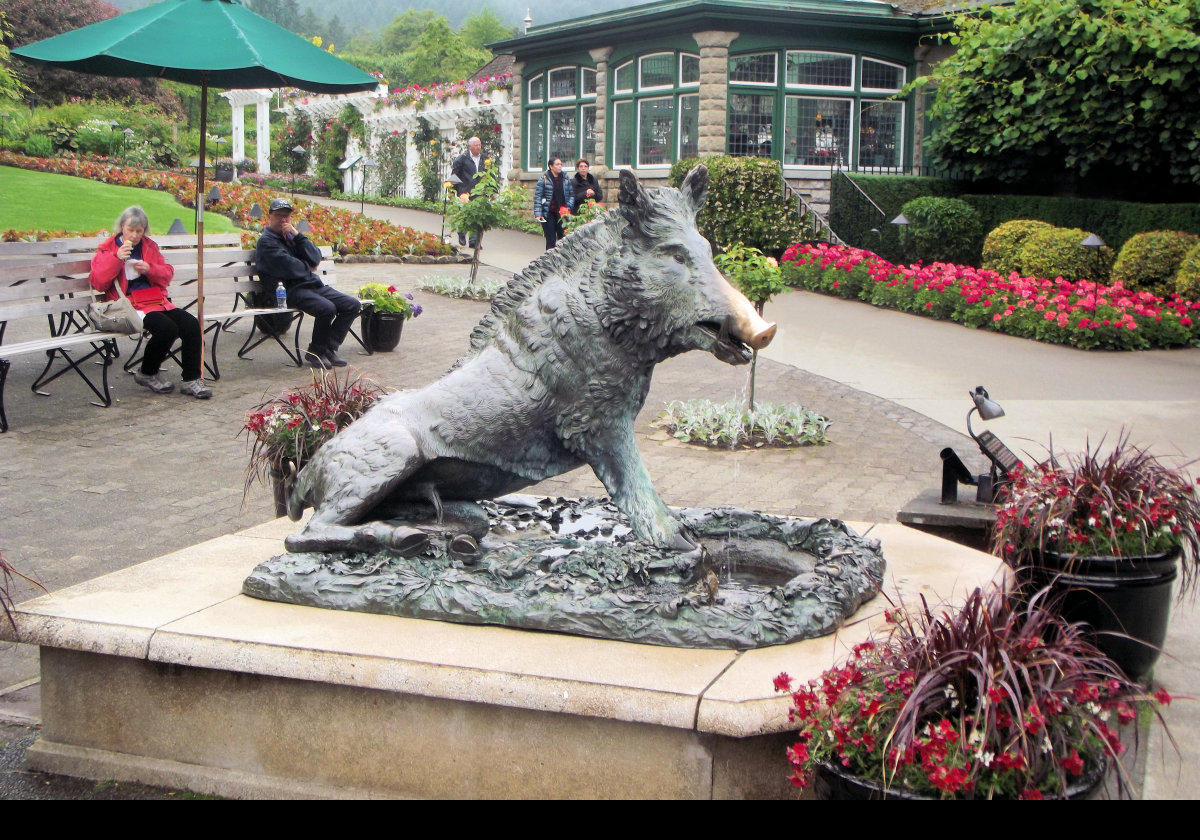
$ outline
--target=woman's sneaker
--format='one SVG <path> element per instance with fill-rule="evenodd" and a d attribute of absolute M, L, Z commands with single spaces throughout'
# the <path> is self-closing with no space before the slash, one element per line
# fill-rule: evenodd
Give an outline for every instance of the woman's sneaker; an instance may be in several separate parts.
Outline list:
<path fill-rule="evenodd" d="M 184 381 L 180 387 L 180 394 L 189 395 L 199 399 L 209 399 L 212 395 L 212 391 L 204 385 L 203 380 L 197 379 L 196 380 Z"/>
<path fill-rule="evenodd" d="M 161 371 L 149 375 L 141 372 L 134 373 L 134 379 L 137 384 L 150 388 L 153 392 L 161 394 L 169 393 L 174 390 L 174 385 L 166 379 Z"/>

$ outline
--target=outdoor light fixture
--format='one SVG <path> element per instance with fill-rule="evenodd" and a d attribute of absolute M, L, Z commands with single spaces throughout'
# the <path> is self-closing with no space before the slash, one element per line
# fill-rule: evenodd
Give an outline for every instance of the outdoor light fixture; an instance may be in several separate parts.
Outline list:
<path fill-rule="evenodd" d="M 941 495 L 941 504 L 954 504 L 958 502 L 958 483 L 977 487 L 976 503 L 994 503 L 997 489 L 1004 483 L 1011 472 L 1021 466 L 1021 461 L 997 436 L 986 430 L 978 434 L 974 432 L 971 422 L 971 415 L 977 413 L 982 420 L 989 421 L 1005 416 L 1005 410 L 992 399 L 983 386 L 978 386 L 969 393 L 974 405 L 968 412 L 966 419 L 968 433 L 992 465 L 988 474 L 972 475 L 955 451 L 949 447 L 943 449 L 940 454 L 943 464 Z"/>
<path fill-rule="evenodd" d="M 368 170 L 378 165 L 373 159 L 365 158 L 360 161 L 363 168 L 360 202 L 360 215 L 365 214 L 365 191 L 368 174 Z"/>
<path fill-rule="evenodd" d="M 312 227 L 306 220 L 302 220 L 295 226 L 298 233 L 308 234 L 312 232 Z"/>
<path fill-rule="evenodd" d="M 907 226 L 911 224 L 909 220 L 902 214 L 895 216 L 890 223 L 894 225 L 903 226 Z"/>
<path fill-rule="evenodd" d="M 252 219 L 257 220 L 262 218 L 263 214 L 261 206 L 257 203 L 253 203 L 248 216 Z"/>
<path fill-rule="evenodd" d="M 293 155 L 291 159 L 291 196 L 294 201 L 295 187 L 296 165 L 298 155 L 304 154 L 307 150 L 303 146 L 298 144 L 290 150 Z"/>
<path fill-rule="evenodd" d="M 221 202 L 222 197 L 217 185 L 214 185 L 208 194 L 208 200 L 213 203 Z"/>
<path fill-rule="evenodd" d="M 448 190 L 444 190 L 443 195 L 443 206 L 441 228 L 441 239 L 447 244 L 451 244 L 447 236 L 445 230 L 445 219 L 448 200 Z M 456 187 L 462 183 L 461 178 L 452 172 L 443 183 L 450 183 Z"/>
<path fill-rule="evenodd" d="M 167 232 L 168 235 L 184 235 L 188 233 L 180 218 L 176 217 L 174 221 Z"/>
<path fill-rule="evenodd" d="M 1097 248 L 1106 247 L 1106 244 L 1100 237 L 1093 233 L 1088 235 L 1080 244 L 1082 247 L 1089 248 Z"/>

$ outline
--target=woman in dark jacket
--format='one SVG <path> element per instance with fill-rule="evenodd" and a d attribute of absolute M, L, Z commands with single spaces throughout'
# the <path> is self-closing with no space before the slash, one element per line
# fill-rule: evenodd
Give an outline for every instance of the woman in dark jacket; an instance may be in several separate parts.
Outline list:
<path fill-rule="evenodd" d="M 554 157 L 549 162 L 547 170 L 537 182 L 534 195 L 534 215 L 536 220 L 542 224 L 546 239 L 546 251 L 554 248 L 557 242 L 564 234 L 561 218 L 562 214 L 569 213 L 574 202 L 574 195 L 569 178 L 563 174 L 562 158 Z"/>
<path fill-rule="evenodd" d="M 586 158 L 581 158 L 577 161 L 575 174 L 572 182 L 574 190 L 574 214 L 579 215 L 589 199 L 601 204 L 603 200 L 602 191 L 595 177 L 589 173 L 590 165 Z"/>

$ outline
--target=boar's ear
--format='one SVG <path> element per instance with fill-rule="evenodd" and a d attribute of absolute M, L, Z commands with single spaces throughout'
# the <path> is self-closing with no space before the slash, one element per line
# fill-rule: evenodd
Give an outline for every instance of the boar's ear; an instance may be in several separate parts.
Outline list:
<path fill-rule="evenodd" d="M 650 213 L 650 198 L 636 177 L 630 170 L 622 169 L 620 173 L 618 202 L 623 216 L 632 226 L 639 227 L 639 220 L 647 217 Z"/>
<path fill-rule="evenodd" d="M 694 213 L 698 213 L 705 202 L 709 183 L 709 176 L 707 168 L 703 164 L 698 164 L 688 173 L 683 182 L 680 189 L 687 202 L 691 206 Z"/>
<path fill-rule="evenodd" d="M 648 203 L 648 198 L 644 189 L 634 174 L 629 169 L 621 169 L 619 175 L 619 193 L 618 200 L 619 206 L 633 210 L 645 207 Z"/>

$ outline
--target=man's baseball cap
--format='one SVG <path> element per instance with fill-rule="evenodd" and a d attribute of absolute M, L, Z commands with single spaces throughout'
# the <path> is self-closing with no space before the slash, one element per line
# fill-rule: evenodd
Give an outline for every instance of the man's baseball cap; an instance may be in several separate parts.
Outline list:
<path fill-rule="evenodd" d="M 269 213 L 274 213 L 280 211 L 292 212 L 294 208 L 291 202 L 288 198 L 281 198 L 274 198 L 269 205 Z"/>

